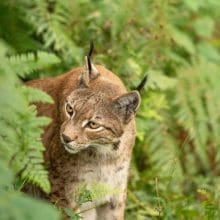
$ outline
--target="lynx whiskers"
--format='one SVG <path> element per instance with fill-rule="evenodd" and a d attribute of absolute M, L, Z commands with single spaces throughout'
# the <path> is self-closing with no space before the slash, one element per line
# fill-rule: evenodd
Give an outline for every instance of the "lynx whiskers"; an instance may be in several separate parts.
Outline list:
<path fill-rule="evenodd" d="M 84 67 L 76 68 L 65 74 L 53 78 L 34 80 L 27 83 L 27 85 L 38 88 L 51 95 L 54 100 L 54 104 L 47 104 L 37 103 L 38 114 L 50 117 L 53 119 L 51 124 L 45 128 L 42 140 L 45 147 L 45 161 L 48 165 L 49 175 L 52 190 L 50 194 L 45 196 L 59 207 L 70 207 L 75 209 L 75 202 L 72 197 L 76 192 L 78 186 L 83 184 L 88 186 L 95 183 L 100 184 L 105 184 L 117 189 L 118 194 L 102 198 L 98 203 L 102 205 L 95 208 L 96 201 L 93 209 L 89 211 L 94 213 L 94 219 L 103 220 L 120 220 L 124 219 L 124 214 L 128 173 L 132 150 L 135 140 L 135 114 L 140 104 L 140 96 L 138 90 L 128 92 L 120 79 L 113 73 L 102 66 L 92 64 L 91 59 L 93 45 L 91 45 L 90 51 L 85 58 Z M 92 220 L 91 215 L 84 213 L 84 219 Z M 141 89 L 146 81 L 146 78 L 137 88 Z"/>

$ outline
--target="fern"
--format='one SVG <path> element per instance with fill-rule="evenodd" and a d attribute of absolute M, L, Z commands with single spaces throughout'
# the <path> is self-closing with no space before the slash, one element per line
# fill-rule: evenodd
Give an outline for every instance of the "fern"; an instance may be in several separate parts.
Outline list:
<path fill-rule="evenodd" d="M 40 117 L 36 118 L 36 110 L 34 106 L 30 106 L 27 110 L 28 111 L 21 115 L 20 120 L 20 125 L 21 129 L 18 132 L 18 136 L 20 140 L 20 149 L 23 149 L 16 154 L 15 154 L 12 162 L 12 166 L 19 169 L 17 171 L 21 173 L 22 180 L 23 179 L 38 185 L 46 192 L 50 192 L 50 185 L 48 179 L 48 174 L 44 166 L 44 162 L 42 152 L 45 150 L 40 141 L 40 134 L 42 133 L 41 128 L 46 125 L 47 125 L 50 120 L 47 118 Z"/>
<path fill-rule="evenodd" d="M 26 97 L 29 103 L 40 102 L 40 101 L 45 103 L 49 103 L 52 104 L 53 102 L 52 98 L 47 94 L 46 93 L 41 91 L 41 90 L 35 88 L 23 86 L 22 89 L 21 87 L 23 93 Z"/>
<path fill-rule="evenodd" d="M 28 56 L 21 55 L 20 64 L 19 63 L 19 57 L 9 59 L 5 57 L 5 53 L 10 48 L 2 41 L 0 41 L 0 57 L 1 61 L 0 68 L 0 137 L 0 168 L 1 172 L 0 185 L 0 195 L 1 199 L 0 212 L 0 219 L 13 219 L 17 220 L 24 219 L 37 219 L 59 219 L 59 212 L 49 205 L 43 203 L 32 199 L 15 190 L 14 182 L 18 182 L 18 178 L 21 182 L 27 181 L 37 185 L 46 192 L 50 192 L 50 184 L 48 178 L 48 173 L 44 166 L 43 152 L 44 148 L 40 140 L 40 136 L 42 133 L 42 127 L 48 124 L 49 120 L 48 118 L 36 117 L 36 107 L 29 104 L 30 101 L 37 101 L 39 100 L 52 103 L 52 101 L 50 97 L 42 92 L 38 92 L 32 89 L 22 87 L 18 77 L 19 74 L 27 73 L 28 70 L 34 70 L 43 68 L 42 62 L 35 61 Z M 30 66 L 24 70 L 21 68 L 27 60 L 30 62 L 26 65 Z M 34 210 L 41 210 L 41 213 Z"/>
<path fill-rule="evenodd" d="M 34 71 L 45 69 L 55 64 L 57 64 L 60 62 L 58 58 L 53 54 L 42 51 L 39 51 L 35 53 L 28 53 L 17 55 L 11 56 L 9 59 L 9 64 L 10 66 L 15 72 L 18 76 L 24 77 L 28 75 Z"/>
<path fill-rule="evenodd" d="M 50 120 L 43 117 L 36 117 L 37 114 L 35 106 L 29 106 L 29 102 L 38 101 L 42 101 L 52 103 L 52 101 L 50 97 L 41 91 L 24 87 L 21 87 L 16 75 L 23 76 L 35 70 L 45 68 L 59 61 L 54 55 L 51 55 L 44 52 L 38 52 L 36 58 L 31 54 L 15 56 L 9 59 L 5 58 L 3 54 L 1 56 L 5 64 L 0 66 L 1 72 L 1 89 L 0 93 L 1 98 L 0 102 L 2 107 L 0 111 L 1 118 L 0 116 L 1 124 L 0 128 L 1 134 L 1 149 L 0 157 L 4 160 L 9 161 L 10 166 L 15 173 L 19 173 L 22 179 L 32 182 L 38 185 L 46 192 L 50 192 L 50 185 L 48 179 L 47 172 L 44 167 L 43 154 L 44 148 L 40 140 L 40 136 L 42 133 L 42 127 L 48 124 Z M 7 158 L 3 158 L 6 152 Z M 12 109 L 9 113 L 8 108 Z"/>
<path fill-rule="evenodd" d="M 58 211 L 55 208 L 48 204 L 42 202 L 38 200 L 35 200 L 24 195 L 18 192 L 12 191 L 10 191 L 0 190 L 1 202 L 2 200 L 0 207 L 0 219 L 4 220 L 8 219 L 19 220 L 36 220 L 40 219 L 49 220 L 58 220 L 60 219 L 60 215 Z"/>
<path fill-rule="evenodd" d="M 27 17 L 36 28 L 36 34 L 41 37 L 42 37 L 44 44 L 46 48 L 50 48 L 54 51 L 61 55 L 65 60 L 66 63 L 70 62 L 71 64 L 73 59 L 77 64 L 81 63 L 81 55 L 82 51 L 79 49 L 65 32 L 65 30 L 63 27 L 68 20 L 70 16 L 70 12 L 65 4 L 61 1 L 51 1 L 41 0 L 39 1 L 33 1 L 32 4 L 33 9 L 30 14 L 27 12 Z"/>
<path fill-rule="evenodd" d="M 138 131 L 137 142 L 134 152 L 129 190 L 127 213 L 126 219 L 199 219 L 219 218 L 220 191 L 219 186 L 219 162 L 220 158 L 219 143 L 219 64 L 220 59 L 218 37 L 219 2 L 215 0 L 205 1 L 197 1 L 185 0 L 169 1 L 155 0 L 97 1 L 45 0 L 12 0 L 0 2 L 0 39 L 0 57 L 1 61 L 0 70 L 0 149 L 0 168 L 5 178 L 0 180 L 4 187 L 12 182 L 14 174 L 18 172 L 26 179 L 33 180 L 38 175 L 41 179 L 37 184 L 47 190 L 46 176 L 42 162 L 42 146 L 38 142 L 30 146 L 34 138 L 39 139 L 40 129 L 47 120 L 40 118 L 36 120 L 36 110 L 27 103 L 41 101 L 50 102 L 50 98 L 36 90 L 23 88 L 17 76 L 26 80 L 40 77 L 53 76 L 81 63 L 82 51 L 86 51 L 90 39 L 94 39 L 96 46 L 95 63 L 101 63 L 105 65 L 120 77 L 126 84 L 128 88 L 134 88 L 145 74 L 149 74 L 149 90 L 142 92 L 142 105 L 137 118 Z M 210 190 L 210 197 L 205 196 L 197 190 L 204 186 Z M 55 68 L 50 66 L 57 63 L 56 55 L 63 61 Z M 20 128 L 30 129 L 30 138 L 25 135 L 25 130 Z M 80 218 L 71 211 L 68 213 L 76 219 Z M 0 210 L 0 219 L 5 218 L 1 214 L 6 212 Z M 49 52 L 42 54 L 43 49 Z M 40 51 L 33 53 L 29 51 Z"/>
<path fill-rule="evenodd" d="M 219 108 L 219 103 L 213 100 L 217 100 L 218 95 L 220 91 L 217 79 L 218 79 L 219 73 L 218 66 L 210 63 L 205 62 L 202 60 L 197 63 L 195 63 L 192 67 L 183 69 L 179 75 L 179 84 L 177 87 L 177 91 L 175 101 L 179 108 L 177 115 L 180 125 L 186 130 L 190 137 L 192 141 L 195 148 L 195 154 L 201 159 L 203 167 L 206 171 L 206 172 L 210 172 L 212 168 L 210 162 L 208 158 L 208 148 L 212 148 L 213 152 L 218 152 L 219 145 L 220 141 L 219 137 L 220 125 L 219 127 L 220 115 L 218 110 Z M 216 154 L 214 160 L 216 163 L 215 171 L 219 170 L 220 167 L 217 165 L 219 160 L 219 156 L 220 155 Z"/>

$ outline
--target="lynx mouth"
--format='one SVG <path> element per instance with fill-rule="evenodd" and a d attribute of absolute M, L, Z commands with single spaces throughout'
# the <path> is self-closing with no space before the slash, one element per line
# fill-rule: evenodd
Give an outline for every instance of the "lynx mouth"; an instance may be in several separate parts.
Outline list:
<path fill-rule="evenodd" d="M 114 143 L 106 143 L 100 144 L 96 143 L 80 144 L 73 141 L 74 142 L 66 143 L 63 139 L 61 135 L 61 143 L 63 144 L 64 148 L 68 153 L 75 154 L 79 153 L 81 151 L 85 150 L 89 148 L 94 150 L 102 154 L 110 154 L 118 149 L 118 144 L 119 146 L 120 141 L 118 141 Z"/>
<path fill-rule="evenodd" d="M 80 146 L 72 144 L 63 144 L 66 151 L 68 151 L 70 153 L 75 154 L 81 151 L 82 150 L 86 149 L 88 146 L 86 145 L 80 145 Z"/>
<path fill-rule="evenodd" d="M 74 142 L 66 143 L 61 136 L 61 142 L 63 145 L 66 151 L 72 154 L 75 154 L 79 152 L 84 149 L 85 149 L 89 146 L 86 145 L 80 144 L 78 144 Z"/>

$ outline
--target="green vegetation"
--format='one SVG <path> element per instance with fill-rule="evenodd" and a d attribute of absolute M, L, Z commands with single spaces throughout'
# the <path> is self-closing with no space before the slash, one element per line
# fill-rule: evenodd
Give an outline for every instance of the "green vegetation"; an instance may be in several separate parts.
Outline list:
<path fill-rule="evenodd" d="M 9 0 L 0 2 L 0 143 L 0 219 L 31 220 L 38 219 L 53 220 L 60 219 L 58 210 L 51 205 L 28 197 L 20 192 L 24 182 L 28 181 L 38 185 L 46 192 L 50 191 L 46 170 L 44 166 L 42 153 L 44 149 L 40 141 L 43 126 L 49 123 L 49 118 L 36 118 L 36 108 L 28 103 L 35 101 L 51 102 L 50 97 L 39 91 L 22 87 L 22 81 L 32 79 L 58 75 L 72 68 L 82 65 L 84 55 L 88 49 L 89 41 L 93 39 L 95 46 L 94 62 L 104 65 L 120 76 L 129 89 L 133 89 L 145 75 L 149 75 L 148 86 L 142 92 L 142 104 L 137 116 L 137 139 L 132 161 L 129 183 L 126 219 L 144 220 L 149 219 L 197 219 L 204 220 L 220 219 L 220 84 L 220 22 L 220 4 L 218 0 L 128 0 L 122 1 L 98 0 L 94 1 L 84 0 L 73 1 L 69 0 Z M 67 209 L 67 213 L 75 219 L 79 217 Z"/>

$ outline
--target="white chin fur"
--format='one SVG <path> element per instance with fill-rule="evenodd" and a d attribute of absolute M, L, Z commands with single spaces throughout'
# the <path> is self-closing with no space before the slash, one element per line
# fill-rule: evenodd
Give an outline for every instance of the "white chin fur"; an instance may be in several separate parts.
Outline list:
<path fill-rule="evenodd" d="M 79 152 L 79 150 L 71 148 L 71 147 L 65 144 L 64 143 L 64 147 L 66 151 L 72 154 L 75 154 Z"/>
<path fill-rule="evenodd" d="M 63 144 L 66 151 L 72 154 L 75 154 L 81 151 L 82 150 L 86 149 L 88 146 L 86 145 L 78 146 L 74 144 L 75 145 L 67 144 Z"/>
<path fill-rule="evenodd" d="M 113 150 L 112 149 L 113 146 L 110 144 L 101 145 L 101 144 L 82 145 L 79 145 L 75 143 L 70 144 L 72 143 L 65 144 L 61 137 L 61 141 L 66 151 L 71 154 L 76 154 L 83 150 L 88 149 L 86 148 L 91 147 L 95 149 L 97 153 L 98 153 L 104 156 L 111 155 L 111 156 L 115 155 L 116 157 L 117 153 L 117 152 Z"/>
<path fill-rule="evenodd" d="M 72 144 L 66 144 L 63 139 L 61 135 L 61 142 L 63 145 L 66 151 L 72 154 L 76 154 L 77 153 L 83 149 L 84 149 L 88 146 L 75 146 L 75 144 L 70 145 Z"/>

